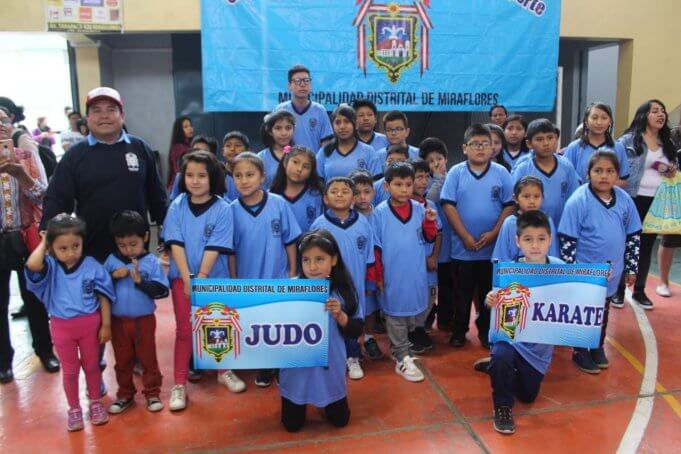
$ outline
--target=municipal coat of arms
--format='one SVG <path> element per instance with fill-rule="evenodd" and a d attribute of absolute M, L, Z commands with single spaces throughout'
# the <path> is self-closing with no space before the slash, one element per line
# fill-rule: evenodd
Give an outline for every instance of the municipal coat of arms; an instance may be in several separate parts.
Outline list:
<path fill-rule="evenodd" d="M 523 329 L 525 325 L 526 317 L 529 306 L 530 289 L 518 283 L 514 283 L 498 291 L 499 299 L 495 320 L 495 327 L 506 333 L 512 341 L 515 337 L 516 333 Z"/>
<path fill-rule="evenodd" d="M 235 358 L 239 356 L 240 352 L 240 334 L 242 329 L 239 323 L 239 315 L 237 311 L 221 303 L 214 302 L 200 308 L 195 311 L 195 320 L 193 330 L 197 343 L 200 347 L 198 354 L 199 358 L 205 353 L 213 357 L 216 362 L 220 362 L 228 353 L 233 352 Z"/>
<path fill-rule="evenodd" d="M 429 67 L 429 31 L 433 26 L 427 12 L 430 7 L 430 0 L 417 0 L 410 4 L 400 4 L 395 2 L 386 4 L 379 4 L 371 0 L 356 0 L 356 4 L 361 6 L 352 24 L 357 28 L 357 56 L 358 66 L 366 77 L 366 64 L 367 56 L 379 69 L 384 69 L 389 80 L 396 84 L 400 77 L 401 72 L 409 67 L 420 58 L 420 75 Z M 367 52 L 367 40 L 370 46 Z M 367 38 L 367 27 L 369 31 Z"/>

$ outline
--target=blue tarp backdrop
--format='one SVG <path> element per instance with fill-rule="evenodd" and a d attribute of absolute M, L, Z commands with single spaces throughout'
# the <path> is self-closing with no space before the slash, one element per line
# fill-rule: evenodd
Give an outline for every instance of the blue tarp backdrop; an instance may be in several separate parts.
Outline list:
<path fill-rule="evenodd" d="M 513 111 L 551 111 L 555 101 L 561 2 L 555 0 L 202 0 L 202 50 L 204 107 L 206 111 L 268 111 L 287 99 L 287 69 L 296 64 L 303 64 L 312 70 L 313 86 L 311 98 L 331 109 L 340 103 L 366 97 L 374 101 L 380 110 L 400 109 L 410 111 L 480 111 L 500 102 Z"/>

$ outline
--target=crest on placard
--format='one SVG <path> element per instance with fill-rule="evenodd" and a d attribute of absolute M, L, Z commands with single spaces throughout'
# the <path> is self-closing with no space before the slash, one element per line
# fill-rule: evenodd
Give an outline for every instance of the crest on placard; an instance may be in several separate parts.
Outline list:
<path fill-rule="evenodd" d="M 529 306 L 530 289 L 518 283 L 514 283 L 498 291 L 499 299 L 495 320 L 495 327 L 505 332 L 512 341 L 515 338 L 516 334 L 522 330 L 525 326 L 526 317 Z"/>

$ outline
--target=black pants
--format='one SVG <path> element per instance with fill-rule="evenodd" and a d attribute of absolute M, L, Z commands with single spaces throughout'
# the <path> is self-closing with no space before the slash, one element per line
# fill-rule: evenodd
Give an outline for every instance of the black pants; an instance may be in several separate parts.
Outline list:
<path fill-rule="evenodd" d="M 642 291 L 644 290 L 650 267 L 654 243 L 657 236 L 656 234 L 641 234 L 640 251 L 638 266 L 638 272 L 634 288 L 634 291 Z M 653 197 L 637 196 L 634 200 L 641 221 L 642 223 L 653 201 Z"/>
<path fill-rule="evenodd" d="M 438 263 L 438 284 L 437 311 L 437 322 L 439 326 L 452 325 L 454 314 L 454 307 L 456 298 L 455 287 L 455 279 L 452 262 Z"/>
<path fill-rule="evenodd" d="M 512 407 L 514 403 L 514 395 L 523 402 L 532 402 L 537 398 L 544 375 L 531 366 L 508 342 L 495 342 L 492 347 L 491 359 L 488 371 L 491 378 L 493 400 L 495 407 L 500 406 Z"/>
<path fill-rule="evenodd" d="M 452 264 L 456 275 L 457 289 L 457 296 L 454 309 L 453 330 L 452 337 L 463 340 L 469 328 L 471 306 L 474 296 L 477 296 L 477 315 L 475 323 L 478 329 L 478 337 L 482 340 L 487 341 L 490 322 L 490 311 L 484 303 L 487 293 L 492 289 L 492 262 L 488 260 L 471 261 L 453 260 Z"/>
<path fill-rule="evenodd" d="M 28 321 L 33 340 L 32 346 L 36 354 L 41 357 L 52 353 L 52 341 L 49 328 L 49 318 L 44 306 L 33 293 L 27 290 L 25 277 L 22 270 L 18 271 L 20 293 L 27 312 Z M 8 312 L 10 297 L 10 283 L 11 271 L 0 270 L 0 369 L 11 368 L 14 352 L 11 345 Z"/>
<path fill-rule="evenodd" d="M 282 410 L 281 419 L 283 424 L 288 432 L 297 432 L 302 428 L 305 422 L 306 414 L 306 405 L 298 405 L 283 397 L 282 398 Z M 337 427 L 344 427 L 348 424 L 350 416 L 350 410 L 348 405 L 347 396 L 324 407 L 325 414 L 330 423 Z"/>

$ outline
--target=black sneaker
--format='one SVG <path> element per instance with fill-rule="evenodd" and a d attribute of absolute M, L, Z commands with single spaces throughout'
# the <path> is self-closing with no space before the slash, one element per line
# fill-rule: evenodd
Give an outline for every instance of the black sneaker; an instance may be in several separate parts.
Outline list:
<path fill-rule="evenodd" d="M 417 342 L 427 350 L 431 350 L 434 346 L 432 340 L 423 327 L 419 327 L 421 328 L 416 328 L 414 332 Z"/>
<path fill-rule="evenodd" d="M 488 350 L 490 349 L 490 346 L 488 338 L 479 338 L 480 342 L 482 347 Z"/>
<path fill-rule="evenodd" d="M 589 350 L 581 348 L 574 348 L 572 359 L 576 364 L 578 368 L 584 372 L 591 374 L 600 374 L 600 369 L 593 360 Z"/>
<path fill-rule="evenodd" d="M 489 366 L 491 361 L 491 357 L 487 357 L 479 359 L 474 363 L 474 369 L 475 371 L 488 374 L 489 372 Z"/>
<path fill-rule="evenodd" d="M 609 366 L 609 362 L 605 354 L 603 346 L 599 348 L 593 349 L 592 348 L 589 352 L 593 361 L 599 369 L 607 369 Z"/>
<path fill-rule="evenodd" d="M 188 381 L 193 382 L 197 382 L 201 380 L 202 378 L 202 372 L 199 370 L 193 369 L 189 369 L 188 374 Z"/>
<path fill-rule="evenodd" d="M 383 355 L 375 339 L 371 338 L 364 342 L 364 347 L 365 353 L 368 358 L 372 360 L 376 360 L 382 358 Z"/>
<path fill-rule="evenodd" d="M 609 298 L 610 306 L 610 307 L 617 308 L 623 308 L 624 306 L 624 297 L 618 294 L 616 294 Z"/>
<path fill-rule="evenodd" d="M 636 303 L 643 309 L 647 310 L 651 310 L 655 307 L 652 302 L 643 291 L 634 291 L 632 295 L 632 300 Z"/>
<path fill-rule="evenodd" d="M 386 333 L 386 329 L 384 324 L 381 318 L 377 316 L 375 321 L 373 327 L 372 331 L 376 334 L 384 334 Z"/>
<path fill-rule="evenodd" d="M 408 339 L 410 343 L 410 347 L 409 348 L 410 352 L 418 354 L 425 352 L 427 349 L 420 341 L 415 331 L 408 333 Z"/>
<path fill-rule="evenodd" d="M 512 413 L 512 408 L 505 406 L 499 406 L 495 407 L 494 420 L 494 429 L 498 432 L 504 434 L 513 434 L 515 431 L 515 425 Z"/>
<path fill-rule="evenodd" d="M 109 406 L 108 411 L 111 414 L 117 414 L 121 413 L 131 406 L 134 402 L 134 398 L 118 398 Z"/>
<path fill-rule="evenodd" d="M 269 387 L 273 381 L 275 373 L 273 369 L 260 369 L 255 379 L 255 385 L 259 387 Z"/>
<path fill-rule="evenodd" d="M 449 345 L 456 348 L 459 348 L 464 346 L 466 342 L 465 336 L 460 338 L 455 336 L 456 335 L 452 335 L 449 340 Z"/>

